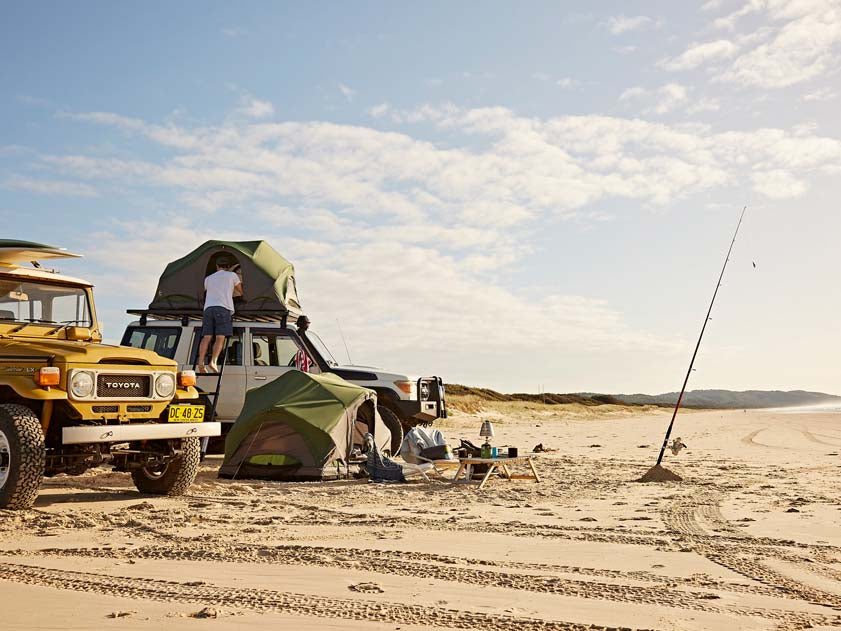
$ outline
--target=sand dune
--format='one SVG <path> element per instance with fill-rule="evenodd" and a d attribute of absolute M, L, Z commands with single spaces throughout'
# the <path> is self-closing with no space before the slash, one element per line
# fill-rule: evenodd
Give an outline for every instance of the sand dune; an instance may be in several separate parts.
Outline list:
<path fill-rule="evenodd" d="M 692 412 L 680 416 L 676 432 L 689 447 L 678 456 L 668 455 L 665 464 L 685 479 L 682 483 L 642 484 L 632 482 L 652 465 L 668 416 L 667 411 L 618 408 L 505 403 L 492 409 L 460 414 L 442 424 L 447 437 L 477 439 L 480 417 L 494 420 L 498 443 L 527 448 L 539 443 L 558 449 L 541 457 L 542 483 L 494 480 L 482 491 L 441 481 L 379 486 L 362 481 L 279 484 L 215 479 L 216 459 L 210 458 L 188 497 L 162 498 L 137 495 L 125 476 L 98 470 L 78 478 L 49 479 L 34 511 L 19 513 L 0 511 L 0 602 L 8 628 L 79 629 L 302 629 L 473 629 L 534 631 L 593 629 L 796 629 L 841 627 L 841 542 L 839 489 L 841 434 L 838 415 L 753 412 Z"/>

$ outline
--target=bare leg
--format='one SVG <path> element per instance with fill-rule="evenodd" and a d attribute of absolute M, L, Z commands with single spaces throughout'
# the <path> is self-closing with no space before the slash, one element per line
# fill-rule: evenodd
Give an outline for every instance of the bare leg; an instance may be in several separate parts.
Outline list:
<path fill-rule="evenodd" d="M 206 372 L 204 361 L 207 354 L 208 349 L 212 336 L 207 335 L 202 337 L 199 347 L 197 361 L 197 366 L 200 372 Z"/>
<path fill-rule="evenodd" d="M 225 342 L 225 337 L 216 335 L 214 342 L 210 364 L 209 365 L 210 369 L 217 373 L 218 367 L 217 363 Z"/>

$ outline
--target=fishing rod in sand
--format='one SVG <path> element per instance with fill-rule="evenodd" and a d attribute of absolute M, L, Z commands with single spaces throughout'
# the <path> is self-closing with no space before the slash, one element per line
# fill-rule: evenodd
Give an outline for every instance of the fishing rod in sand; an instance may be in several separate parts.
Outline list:
<path fill-rule="evenodd" d="M 681 390 L 656 463 L 655 467 L 660 467 L 675 421 L 680 406 L 693 369 L 694 365 L 707 325 L 710 320 L 713 307 L 719 290 L 721 286 L 725 271 L 743 220 L 747 207 L 745 206 L 742 211 L 725 259 L 704 323 L 697 343 Z"/>

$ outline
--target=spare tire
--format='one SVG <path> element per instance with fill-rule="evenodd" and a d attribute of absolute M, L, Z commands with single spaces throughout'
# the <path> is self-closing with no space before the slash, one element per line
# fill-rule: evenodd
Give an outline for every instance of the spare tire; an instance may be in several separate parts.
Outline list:
<path fill-rule="evenodd" d="M 391 436 L 390 444 L 391 456 L 395 456 L 399 453 L 403 440 L 403 430 L 402 425 L 398 417 L 390 409 L 380 404 L 377 409 L 386 427 L 389 429 Z"/>

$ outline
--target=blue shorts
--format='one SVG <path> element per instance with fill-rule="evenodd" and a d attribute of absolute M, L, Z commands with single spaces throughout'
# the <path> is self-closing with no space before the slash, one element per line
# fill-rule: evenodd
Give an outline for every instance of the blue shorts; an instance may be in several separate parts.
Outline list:
<path fill-rule="evenodd" d="M 218 306 L 212 306 L 207 308 L 203 311 L 202 330 L 202 336 L 223 336 L 228 337 L 233 334 L 232 319 L 232 315 L 230 311 L 224 307 Z"/>

